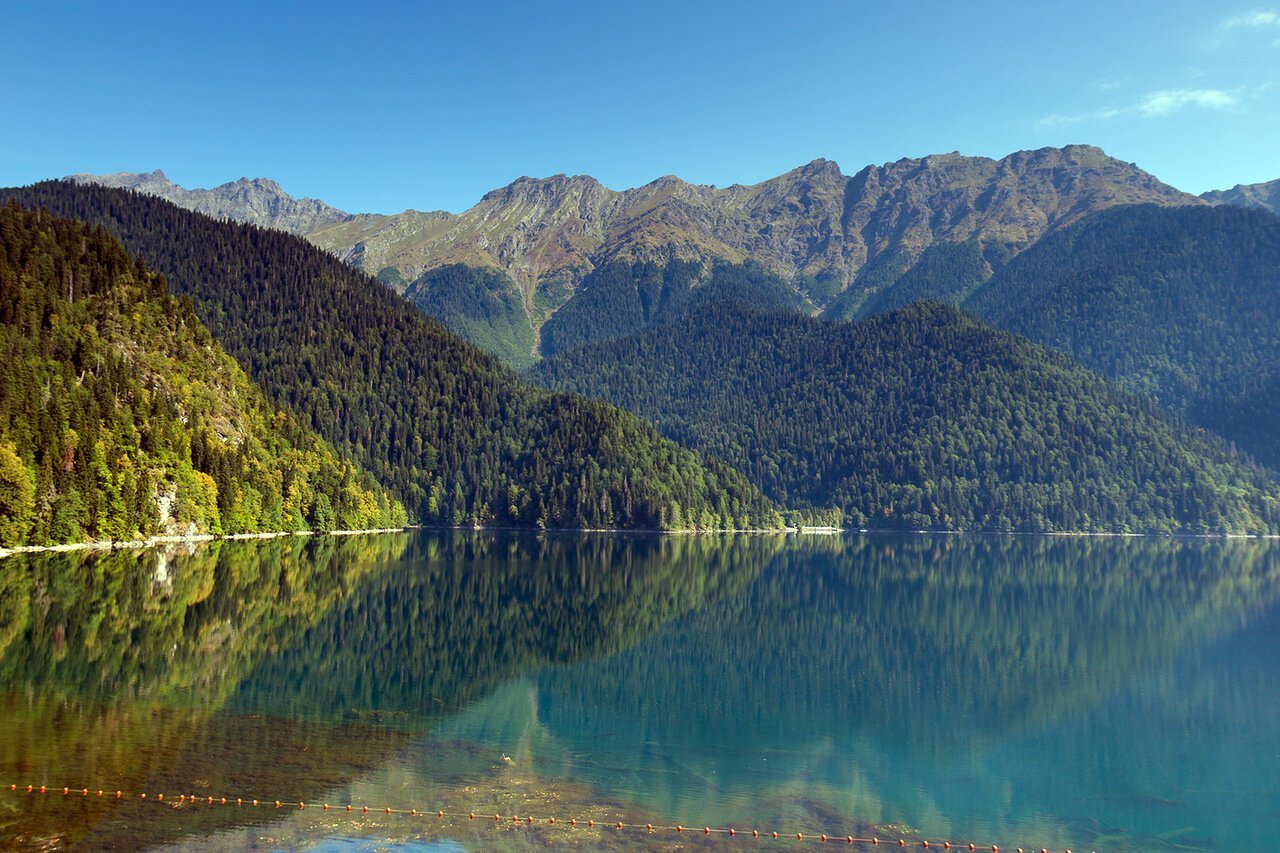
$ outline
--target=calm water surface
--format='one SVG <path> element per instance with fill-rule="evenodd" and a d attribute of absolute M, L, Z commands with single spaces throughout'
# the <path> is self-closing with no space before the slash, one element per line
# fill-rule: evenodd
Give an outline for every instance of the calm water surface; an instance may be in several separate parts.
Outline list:
<path fill-rule="evenodd" d="M 26 556 L 0 563 L 0 848 L 417 851 L 426 853 L 571 845 L 598 848 L 725 847 L 741 839 L 562 827 L 565 819 L 723 827 L 815 833 L 1080 850 L 1265 850 L 1280 826 L 1280 543 L 1255 541 L 910 536 L 778 537 L 548 536 L 425 532 L 393 535 L 215 543 L 192 550 Z M 179 794 L 308 803 L 306 810 L 176 804 Z M 560 817 L 558 826 L 494 825 L 494 813 Z M 431 818 L 384 814 L 385 806 L 432 812 Z M 319 809 L 325 803 L 358 805 L 354 814 Z"/>

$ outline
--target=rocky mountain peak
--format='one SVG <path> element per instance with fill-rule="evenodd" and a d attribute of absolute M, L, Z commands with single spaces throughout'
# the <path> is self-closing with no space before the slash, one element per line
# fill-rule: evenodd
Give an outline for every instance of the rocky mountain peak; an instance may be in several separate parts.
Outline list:
<path fill-rule="evenodd" d="M 657 178 L 640 188 L 666 189 L 676 187 L 676 188 L 690 186 L 687 182 L 673 174 L 667 174 Z"/>
<path fill-rule="evenodd" d="M 1204 193 L 1199 197 L 1211 204 L 1229 204 L 1238 206 L 1263 208 L 1280 216 L 1280 179 L 1267 182 L 1244 185 L 1238 184 L 1229 190 L 1217 190 Z"/>
<path fill-rule="evenodd" d="M 350 215 L 316 199 L 306 198 L 295 199 L 283 190 L 276 181 L 265 178 L 241 178 L 210 189 L 186 189 L 170 181 L 160 168 L 148 173 L 119 173 L 108 175 L 78 174 L 63 179 L 78 183 L 93 183 L 113 187 L 131 189 L 160 197 L 183 207 L 212 216 L 276 228 L 298 234 L 304 234 L 321 227 L 348 219 Z"/>
<path fill-rule="evenodd" d="M 1111 159 L 1101 147 L 1085 144 L 1069 144 L 1059 149 L 1048 147 L 1038 149 L 1036 153 L 1045 153 L 1059 151 L 1065 155 L 1079 159 Z"/>
<path fill-rule="evenodd" d="M 807 177 L 845 179 L 838 164 L 834 161 L 823 158 L 817 158 L 793 171 Z"/>
<path fill-rule="evenodd" d="M 104 175 L 97 175 L 84 173 L 68 176 L 63 179 L 74 183 L 89 184 L 98 184 L 115 188 L 134 189 L 165 197 L 165 193 L 180 189 L 170 181 L 162 170 L 157 169 L 148 173 L 121 172 Z"/>
<path fill-rule="evenodd" d="M 515 202 L 526 202 L 540 204 L 558 205 L 568 198 L 587 196 L 601 192 L 609 192 L 593 177 L 582 175 L 569 176 L 563 173 L 544 178 L 520 177 L 505 187 L 485 193 L 477 207 L 490 203 L 507 204 Z"/>
<path fill-rule="evenodd" d="M 271 179 L 259 177 L 251 179 L 241 177 L 240 179 L 224 186 L 233 186 L 239 188 L 250 188 L 256 191 L 280 196 L 292 199 L 281 187 L 277 182 Z"/>

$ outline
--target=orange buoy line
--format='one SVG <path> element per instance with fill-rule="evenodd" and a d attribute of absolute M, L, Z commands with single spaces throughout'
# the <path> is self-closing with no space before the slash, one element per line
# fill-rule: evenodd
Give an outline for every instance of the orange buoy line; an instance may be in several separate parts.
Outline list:
<path fill-rule="evenodd" d="M 567 831 L 583 828 L 622 831 L 641 831 L 652 836 L 665 831 L 680 834 L 691 832 L 705 837 L 720 836 L 727 838 L 749 837 L 753 839 L 788 840 L 806 842 L 855 844 L 876 847 L 918 848 L 990 853 L 1029 853 L 1021 847 L 1009 848 L 991 844 L 898 838 L 892 839 L 835 834 L 798 832 L 784 833 L 774 830 L 723 828 L 705 826 L 695 829 L 679 824 L 669 824 L 614 822 L 575 818 L 539 817 L 528 815 L 495 813 L 489 821 L 485 811 L 459 812 L 347 804 L 312 803 L 310 808 L 363 815 L 378 814 L 442 820 L 453 819 L 497 825 L 554 827 Z M 149 793 L 127 793 L 120 790 L 64 787 L 56 799 L 131 800 L 161 804 L 168 803 L 171 807 L 200 805 L 237 808 L 306 810 L 309 804 L 301 801 L 245 799 L 209 795 Z M 9 784 L 8 792 L 26 795 L 46 795 L 59 793 L 45 786 Z M 1051 853 L 1047 848 L 1040 848 L 1038 853 Z M 1073 853 L 1069 848 L 1061 853 Z"/>

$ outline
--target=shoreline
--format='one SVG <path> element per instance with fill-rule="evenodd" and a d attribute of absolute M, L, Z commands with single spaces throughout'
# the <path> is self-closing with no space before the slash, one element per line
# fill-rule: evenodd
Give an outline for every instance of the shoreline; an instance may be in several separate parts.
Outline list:
<path fill-rule="evenodd" d="M 775 534 L 805 536 L 873 535 L 894 534 L 954 536 L 970 535 L 991 536 L 1039 536 L 1062 537 L 1280 540 L 1280 534 L 1234 533 L 1154 533 L 1067 531 L 1040 532 L 965 530 L 910 530 L 816 526 L 744 529 L 696 529 L 658 530 L 619 528 L 531 528 L 488 526 L 425 527 L 421 525 L 409 525 L 405 527 L 326 531 L 276 531 L 220 535 L 205 534 L 153 536 L 146 539 L 124 540 L 108 540 L 40 546 L 26 545 L 9 548 L 0 546 L 0 559 L 23 554 L 87 551 L 142 550 L 168 544 L 191 544 L 215 541 L 233 541 L 267 539 L 295 536 L 351 536 L 407 532 L 413 530 L 501 531 L 535 533 L 685 536 L 740 534 L 755 535 Z"/>
<path fill-rule="evenodd" d="M 176 535 L 160 535 L 144 539 L 122 540 L 108 540 L 40 546 L 34 545 L 17 546 L 10 548 L 0 546 L 0 559 L 21 554 L 49 552 L 139 550 L 170 544 L 191 544 L 215 541 L 233 541 L 277 538 L 295 536 L 345 536 L 401 532 L 418 529 L 416 525 L 396 528 L 382 528 L 351 530 L 337 530 L 324 532 L 310 531 L 274 531 L 220 535 L 206 534 Z"/>

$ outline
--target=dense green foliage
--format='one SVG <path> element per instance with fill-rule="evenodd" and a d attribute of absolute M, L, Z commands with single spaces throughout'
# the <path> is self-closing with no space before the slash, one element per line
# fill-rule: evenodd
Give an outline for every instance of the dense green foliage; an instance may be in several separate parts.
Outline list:
<path fill-rule="evenodd" d="M 857 314 L 860 318 L 902 307 L 916 301 L 929 300 L 958 304 L 990 277 L 993 263 L 998 263 L 1004 252 L 997 250 L 986 250 L 980 241 L 971 240 L 961 243 L 937 243 L 927 248 L 914 265 L 888 286 L 869 296 L 859 307 Z"/>
<path fill-rule="evenodd" d="M 1218 432 L 1273 467 L 1280 467 L 1280 379 L 1280 218 L 1264 211 L 1234 208 L 1133 206 L 1100 212 L 1045 238 L 1010 263 L 966 303 L 966 307 L 995 324 L 1062 351 L 1098 371 L 1150 396 L 1196 423 Z"/>
<path fill-rule="evenodd" d="M 409 285 L 404 293 L 405 298 L 423 312 L 439 320 L 452 330 L 482 349 L 497 356 L 504 362 L 517 368 L 528 367 L 534 360 L 535 335 L 520 293 L 514 282 L 503 271 L 453 264 L 428 271 Z"/>
<path fill-rule="evenodd" d="M 574 296 L 549 319 L 542 329 L 541 352 L 549 355 L 587 344 L 613 340 L 652 325 L 680 317 L 704 305 L 725 300 L 766 309 L 799 309 L 801 300 L 792 285 L 753 262 L 738 265 L 716 262 L 705 276 L 699 263 L 674 261 L 664 266 L 648 263 L 611 262 L 596 269 L 583 280 Z"/>
<path fill-rule="evenodd" d="M 9 204 L 0 209 L 0 362 L 5 363 L 6 379 L 0 386 L 0 545 L 128 538 L 159 533 L 236 533 L 283 530 L 386 527 L 405 523 L 404 509 L 288 415 L 274 410 L 238 367 L 214 342 L 189 305 L 169 295 L 164 280 L 130 257 L 110 234 Z"/>
<path fill-rule="evenodd" d="M 823 316 L 833 320 L 852 320 L 864 313 L 862 306 L 870 295 L 889 289 L 911 268 L 912 255 L 905 245 L 898 244 L 873 256 L 858 272 L 854 282 L 836 295 L 832 301 L 823 307 Z"/>
<path fill-rule="evenodd" d="M 1279 489 L 1266 473 L 1235 463 L 1221 443 L 1177 424 L 1144 399 L 1122 392 L 1102 378 L 1063 357 L 938 303 L 921 303 L 852 325 L 754 312 L 727 305 L 714 306 L 678 323 L 544 360 L 531 374 L 546 385 L 600 396 L 655 420 L 667 435 L 732 463 L 777 500 L 793 508 L 838 507 L 852 524 L 877 527 L 1184 532 L 1276 530 L 1280 523 Z"/>
<path fill-rule="evenodd" d="M 778 519 L 760 492 L 738 473 L 666 441 L 649 425 L 604 403 L 539 390 L 408 304 L 389 288 L 296 237 L 247 225 L 216 221 L 152 197 L 97 187 L 50 182 L 3 193 L 27 205 L 46 205 L 57 213 L 102 225 L 167 278 L 172 289 L 188 297 L 214 336 L 272 396 L 303 417 L 317 432 L 362 463 L 425 523 L 488 523 L 577 527 L 756 527 L 776 525 Z"/>

